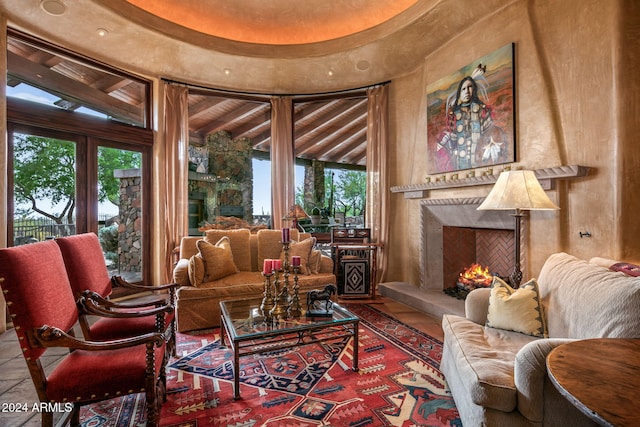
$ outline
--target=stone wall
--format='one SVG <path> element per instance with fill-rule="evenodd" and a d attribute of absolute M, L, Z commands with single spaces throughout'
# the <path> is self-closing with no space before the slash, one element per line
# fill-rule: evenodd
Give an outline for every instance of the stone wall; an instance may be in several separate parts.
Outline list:
<path fill-rule="evenodd" d="M 115 177 L 120 179 L 119 219 L 118 236 L 118 246 L 119 268 L 120 272 L 142 272 L 142 201 L 141 182 L 142 178 L 140 169 L 114 170 Z"/>

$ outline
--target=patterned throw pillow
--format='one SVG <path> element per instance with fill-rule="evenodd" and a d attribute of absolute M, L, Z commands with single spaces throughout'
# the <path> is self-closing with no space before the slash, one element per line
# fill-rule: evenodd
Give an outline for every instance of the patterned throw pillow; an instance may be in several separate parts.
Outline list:
<path fill-rule="evenodd" d="M 223 237 L 214 245 L 204 240 L 197 241 L 197 247 L 204 262 L 204 270 L 205 272 L 203 282 L 208 282 L 216 280 L 234 273 L 238 272 L 238 268 L 235 265 L 229 239 L 227 236 Z"/>
<path fill-rule="evenodd" d="M 288 255 L 290 263 L 293 256 L 300 256 L 301 260 L 300 270 L 300 274 L 306 275 L 310 274 L 309 262 L 312 248 L 315 246 L 316 241 L 316 237 L 312 237 L 299 242 L 291 241 Z M 284 251 L 282 251 L 280 255 L 280 259 L 284 261 Z"/>
<path fill-rule="evenodd" d="M 498 277 L 494 276 L 490 296 L 486 326 L 499 329 L 509 330 L 538 337 L 547 337 L 547 330 L 539 295 L 538 284 L 534 278 L 521 285 L 518 289 L 514 289 Z"/>

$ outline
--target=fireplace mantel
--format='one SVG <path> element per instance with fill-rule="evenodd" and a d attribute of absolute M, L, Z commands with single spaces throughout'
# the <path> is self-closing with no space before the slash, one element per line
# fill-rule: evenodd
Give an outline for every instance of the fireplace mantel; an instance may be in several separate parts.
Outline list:
<path fill-rule="evenodd" d="M 393 193 L 403 193 L 406 199 L 419 199 L 428 197 L 428 192 L 432 190 L 487 185 L 491 185 L 496 182 L 498 175 L 486 175 L 484 176 L 472 177 L 442 181 L 391 187 L 390 191 Z M 571 179 L 588 175 L 589 167 L 576 165 L 569 165 L 567 166 L 560 166 L 535 170 L 535 173 L 543 188 L 548 190 L 554 188 L 554 181 L 560 179 Z"/>

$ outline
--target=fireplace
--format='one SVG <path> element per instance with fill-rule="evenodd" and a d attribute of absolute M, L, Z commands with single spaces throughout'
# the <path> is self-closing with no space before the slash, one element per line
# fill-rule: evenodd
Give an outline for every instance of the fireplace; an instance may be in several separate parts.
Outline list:
<path fill-rule="evenodd" d="M 457 278 L 461 271 L 473 263 L 477 263 L 488 267 L 491 273 L 506 277 L 512 272 L 514 261 L 514 235 L 515 221 L 509 211 L 478 211 L 477 208 L 483 200 L 482 198 L 465 198 L 463 199 L 430 199 L 421 201 L 421 256 L 420 261 L 421 289 L 431 291 L 440 291 L 456 285 Z M 526 252 L 521 246 L 521 263 L 526 266 Z M 526 242 L 526 238 L 522 238 L 520 242 Z"/>
<path fill-rule="evenodd" d="M 487 268 L 490 274 L 507 278 L 514 266 L 514 230 L 489 229 L 480 228 L 443 226 L 443 290 L 454 287 L 461 272 L 475 263 Z"/>

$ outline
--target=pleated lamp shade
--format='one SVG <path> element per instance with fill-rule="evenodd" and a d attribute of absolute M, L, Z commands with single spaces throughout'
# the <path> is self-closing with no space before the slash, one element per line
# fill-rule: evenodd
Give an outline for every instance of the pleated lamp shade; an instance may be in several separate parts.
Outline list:
<path fill-rule="evenodd" d="M 477 209 L 480 210 L 555 210 L 560 208 L 551 201 L 540 184 L 533 171 L 527 170 L 515 170 L 501 173 L 489 194 Z"/>

